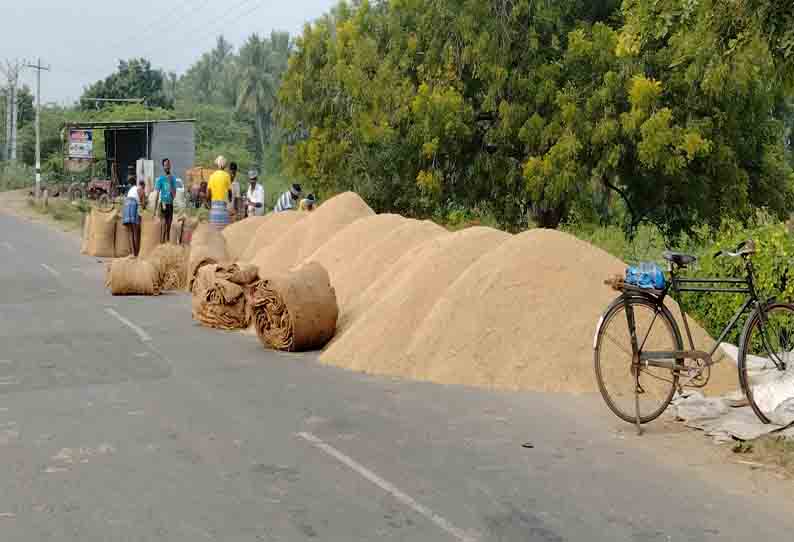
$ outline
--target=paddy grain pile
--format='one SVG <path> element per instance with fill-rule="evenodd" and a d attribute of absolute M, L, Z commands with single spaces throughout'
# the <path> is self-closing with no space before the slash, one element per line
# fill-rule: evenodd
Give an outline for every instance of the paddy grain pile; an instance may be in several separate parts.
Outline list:
<path fill-rule="evenodd" d="M 252 262 L 258 266 L 262 277 L 270 273 L 280 273 L 285 272 L 301 263 L 334 236 L 356 220 L 375 215 L 372 210 L 356 193 L 346 192 L 328 200 L 303 219 L 299 220 L 282 235 L 267 246 L 259 250 Z"/>
<path fill-rule="evenodd" d="M 260 226 L 267 220 L 267 216 L 252 216 L 234 223 L 226 227 L 221 231 L 226 241 L 227 252 L 234 261 L 242 259 L 243 255 Z"/>
<path fill-rule="evenodd" d="M 452 233 L 435 224 L 388 214 L 376 215 L 356 194 L 347 193 L 328 200 L 311 214 L 288 212 L 268 215 L 223 234 L 223 244 L 200 227 L 195 233 L 190 265 L 191 275 L 203 253 L 216 252 L 214 260 L 233 259 L 254 264 L 262 281 L 316 262 L 325 268 L 339 306 L 336 334 L 321 356 L 321 362 L 354 370 L 449 384 L 458 384 L 495 389 L 582 392 L 597 391 L 593 371 L 592 337 L 598 317 L 617 294 L 602 281 L 625 270 L 625 264 L 598 248 L 559 231 L 534 229 L 515 236 L 482 226 Z M 710 391 L 726 391 L 736 386 L 735 369 L 725 363 L 715 368 Z M 697 324 L 693 329 L 698 347 L 711 341 Z"/>

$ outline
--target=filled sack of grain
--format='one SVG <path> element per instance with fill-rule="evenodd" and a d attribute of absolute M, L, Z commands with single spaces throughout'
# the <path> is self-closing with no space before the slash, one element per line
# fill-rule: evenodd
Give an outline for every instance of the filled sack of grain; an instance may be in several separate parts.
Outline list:
<path fill-rule="evenodd" d="M 91 211 L 86 254 L 91 256 L 111 258 L 115 256 L 115 242 L 117 211 L 112 209 L 108 211 L 96 208 Z"/>
<path fill-rule="evenodd" d="M 115 260 L 110 264 L 107 283 L 113 295 L 159 295 L 160 291 L 157 270 L 153 264 L 139 258 L 129 257 Z"/>
<path fill-rule="evenodd" d="M 159 216 L 155 216 L 148 213 L 144 213 L 141 218 L 141 235 L 139 256 L 145 257 L 151 254 L 157 247 L 160 243 L 161 239 L 161 226 L 162 222 Z"/>

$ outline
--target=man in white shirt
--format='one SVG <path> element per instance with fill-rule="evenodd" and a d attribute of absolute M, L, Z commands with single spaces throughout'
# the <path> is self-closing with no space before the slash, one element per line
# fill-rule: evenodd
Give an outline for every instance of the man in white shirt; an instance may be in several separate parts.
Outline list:
<path fill-rule="evenodd" d="M 258 172 L 255 170 L 251 170 L 248 175 L 249 177 L 249 185 L 247 194 L 248 216 L 261 216 L 265 214 L 265 192 L 263 186 L 257 182 L 258 178 Z"/>

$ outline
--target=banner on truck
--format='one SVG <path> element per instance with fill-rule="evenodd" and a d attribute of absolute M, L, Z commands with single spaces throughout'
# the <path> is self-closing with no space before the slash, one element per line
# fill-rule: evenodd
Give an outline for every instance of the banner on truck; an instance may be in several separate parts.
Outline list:
<path fill-rule="evenodd" d="M 69 136 L 68 155 L 70 159 L 91 159 L 93 156 L 93 134 L 91 130 L 78 130 L 69 130 Z"/>

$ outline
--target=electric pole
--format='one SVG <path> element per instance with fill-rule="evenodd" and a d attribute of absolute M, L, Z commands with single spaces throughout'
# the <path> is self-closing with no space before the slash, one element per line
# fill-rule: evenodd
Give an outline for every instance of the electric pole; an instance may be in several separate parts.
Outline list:
<path fill-rule="evenodd" d="M 40 119 L 41 97 L 41 74 L 42 70 L 49 71 L 50 67 L 45 67 L 41 65 L 41 59 L 39 58 L 36 65 L 29 64 L 25 66 L 37 70 L 36 110 L 35 125 L 36 144 L 35 153 L 35 174 L 36 188 L 35 193 L 37 200 L 40 196 L 41 170 L 40 141 Z"/>

